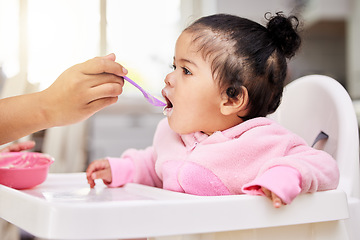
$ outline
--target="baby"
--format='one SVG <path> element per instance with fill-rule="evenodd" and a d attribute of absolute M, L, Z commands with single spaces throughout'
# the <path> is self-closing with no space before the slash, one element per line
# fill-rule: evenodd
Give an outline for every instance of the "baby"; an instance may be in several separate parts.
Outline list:
<path fill-rule="evenodd" d="M 164 112 L 167 117 L 158 124 L 152 145 L 144 150 L 129 149 L 119 158 L 108 158 L 94 161 L 87 169 L 87 178 L 91 187 L 95 186 L 94 179 L 101 179 L 110 187 L 118 187 L 130 182 L 138 183 L 184 193 L 211 196 L 215 195 L 246 194 L 264 195 L 271 199 L 275 207 L 290 203 L 300 193 L 320 191 L 337 188 L 339 173 L 335 160 L 327 153 L 309 147 L 304 140 L 265 116 L 275 111 L 279 105 L 287 72 L 287 59 L 291 58 L 299 48 L 301 40 L 297 32 L 298 20 L 293 16 L 287 17 L 278 12 L 274 17 L 266 15 L 268 22 L 266 27 L 247 19 L 231 15 L 219 14 L 201 18 L 184 30 L 177 40 L 173 62 L 173 71 L 165 77 L 165 88 L 161 91 L 167 103 Z"/>

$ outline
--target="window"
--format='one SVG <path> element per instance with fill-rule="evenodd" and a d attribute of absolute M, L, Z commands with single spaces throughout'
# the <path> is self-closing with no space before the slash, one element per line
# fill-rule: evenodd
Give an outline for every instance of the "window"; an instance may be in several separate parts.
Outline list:
<path fill-rule="evenodd" d="M 6 76 L 10 77 L 16 75 L 19 71 L 19 19 L 18 15 L 19 11 L 19 5 L 17 1 L 0 0 L 0 66 L 4 72 Z"/>
<path fill-rule="evenodd" d="M 117 56 L 117 60 L 129 70 L 129 76 L 149 90 L 158 93 L 162 86 L 165 76 L 170 70 L 175 42 L 179 32 L 180 10 L 180 0 L 154 0 L 150 1 L 144 0 L 109 0 L 102 2 L 102 0 L 38 0 L 14 1 L 0 0 L 0 66 L 3 65 L 5 73 L 9 78 L 22 71 L 26 72 L 30 83 L 39 84 L 39 88 L 43 89 L 50 85 L 63 71 L 72 65 L 100 55 L 100 47 L 101 18 L 103 14 L 107 20 L 106 31 L 106 53 L 114 52 Z M 124 95 L 141 94 L 131 86 L 126 86 Z M 106 11 L 101 8 L 101 3 L 106 3 Z M 21 61 L 24 61 L 24 69 L 19 68 Z M 20 18 L 25 18 L 24 25 L 20 23 Z M 19 32 L 25 34 L 19 38 Z"/>
<path fill-rule="evenodd" d="M 180 1 L 172 0 L 154 0 L 150 1 L 138 0 L 126 1 L 112 0 L 108 0 L 107 11 L 107 40 L 108 52 L 114 52 L 119 60 L 129 71 L 129 76 L 134 80 L 147 89 L 156 93 L 163 87 L 166 74 L 170 72 L 174 53 L 175 42 L 179 34 L 180 8 Z M 123 92 L 126 94 L 136 91 L 138 95 L 137 90 L 131 86 Z"/>
<path fill-rule="evenodd" d="M 40 88 L 44 88 L 48 86 L 66 69 L 72 65 L 81 62 L 98 55 L 99 50 L 99 24 L 100 20 L 99 1 L 90 0 L 28 0 L 28 80 L 32 83 L 40 83 Z"/>

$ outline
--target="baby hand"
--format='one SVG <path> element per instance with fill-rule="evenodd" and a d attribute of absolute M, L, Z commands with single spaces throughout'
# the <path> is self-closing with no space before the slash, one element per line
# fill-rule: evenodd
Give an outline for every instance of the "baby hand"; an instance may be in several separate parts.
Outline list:
<path fill-rule="evenodd" d="M 87 180 L 91 188 L 95 188 L 95 179 L 102 179 L 105 184 L 110 184 L 112 180 L 112 176 L 109 161 L 106 159 L 99 159 L 101 160 L 96 160 L 89 165 L 86 171 Z"/>
<path fill-rule="evenodd" d="M 273 205 L 275 208 L 279 208 L 283 205 L 286 205 L 276 194 L 267 189 L 263 187 L 261 187 L 261 189 L 264 193 L 266 196 L 267 197 L 271 200 L 272 200 L 273 204 Z"/>

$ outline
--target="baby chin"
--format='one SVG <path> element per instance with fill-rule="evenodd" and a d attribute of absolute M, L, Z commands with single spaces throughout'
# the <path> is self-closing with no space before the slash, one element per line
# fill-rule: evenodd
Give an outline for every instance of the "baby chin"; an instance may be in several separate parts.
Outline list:
<path fill-rule="evenodd" d="M 171 108 L 165 107 L 163 111 L 163 114 L 168 117 L 170 117 L 172 115 L 173 109 L 174 108 Z"/>

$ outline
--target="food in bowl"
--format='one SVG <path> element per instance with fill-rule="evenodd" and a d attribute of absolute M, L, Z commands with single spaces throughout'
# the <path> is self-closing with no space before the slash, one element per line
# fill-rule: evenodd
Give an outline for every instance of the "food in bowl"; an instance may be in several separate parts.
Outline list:
<path fill-rule="evenodd" d="M 50 166 L 55 160 L 50 156 L 45 154 L 33 152 L 7 152 L 5 153 L 0 153 L 0 184 L 16 189 L 28 189 L 36 186 L 44 182 L 47 176 Z"/>

